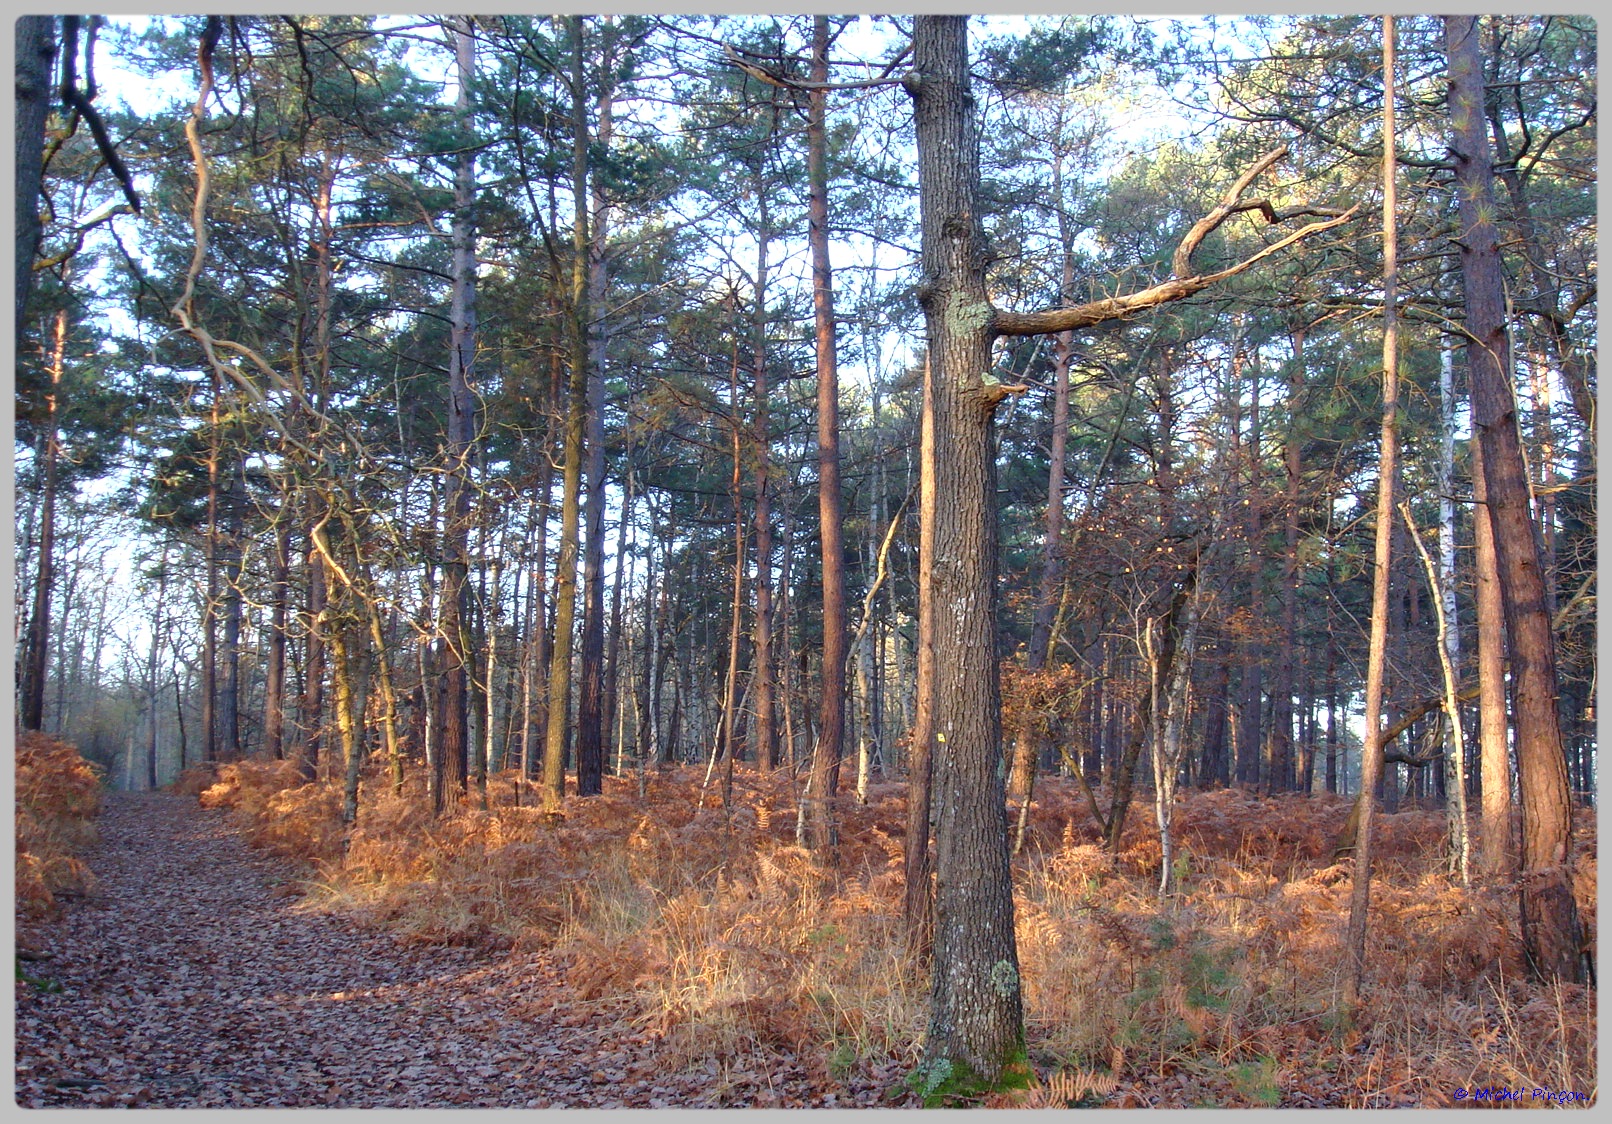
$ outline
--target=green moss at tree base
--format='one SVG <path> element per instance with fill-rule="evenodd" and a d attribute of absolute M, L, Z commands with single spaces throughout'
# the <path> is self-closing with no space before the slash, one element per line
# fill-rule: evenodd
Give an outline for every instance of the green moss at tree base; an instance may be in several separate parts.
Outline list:
<path fill-rule="evenodd" d="M 966 1062 L 946 1057 L 929 1059 L 922 1063 L 909 1074 L 905 1082 L 906 1087 L 921 1097 L 924 1108 L 968 1107 L 994 1093 L 1031 1088 L 1035 1080 L 1022 1040 L 1008 1054 L 994 1080 L 987 1079 Z"/>

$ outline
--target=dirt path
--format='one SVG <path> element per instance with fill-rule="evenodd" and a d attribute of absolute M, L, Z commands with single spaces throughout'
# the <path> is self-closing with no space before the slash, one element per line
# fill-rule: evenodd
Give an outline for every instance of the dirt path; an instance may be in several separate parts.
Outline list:
<path fill-rule="evenodd" d="M 823 1104 L 801 1071 L 769 1073 L 749 1088 L 705 1067 L 669 1074 L 650 1037 L 600 1010 L 578 1010 L 545 956 L 517 958 L 462 949 L 404 947 L 388 936 L 304 910 L 276 887 L 289 877 L 287 867 L 250 849 L 230 827 L 224 812 L 201 809 L 193 799 L 164 794 L 110 794 L 99 821 L 100 843 L 88 857 L 99 891 L 41 932 L 52 959 L 28 967 L 63 987 L 47 994 L 19 980 L 16 985 L 16 1100 L 22 1107 L 630 1107 Z"/>

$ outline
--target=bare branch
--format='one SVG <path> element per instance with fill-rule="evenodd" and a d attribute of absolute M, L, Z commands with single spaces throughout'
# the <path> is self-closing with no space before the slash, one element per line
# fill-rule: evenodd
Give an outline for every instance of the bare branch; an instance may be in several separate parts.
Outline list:
<path fill-rule="evenodd" d="M 1211 274 L 1172 279 L 1133 294 L 1105 299 L 1071 307 L 1031 313 L 994 312 L 992 326 L 996 336 L 1026 336 L 1091 327 L 1112 320 L 1120 320 L 1163 304 L 1194 295 L 1220 281 L 1244 272 L 1263 259 L 1313 235 L 1338 226 L 1355 216 L 1358 205 L 1329 220 L 1309 224 L 1234 266 Z"/>
<path fill-rule="evenodd" d="M 1289 153 L 1287 146 L 1283 145 L 1268 153 L 1242 174 L 1214 208 L 1190 228 L 1175 252 L 1172 262 L 1172 274 L 1179 279 L 1192 275 L 1190 259 L 1206 237 L 1224 223 L 1229 216 L 1241 209 L 1237 205 L 1243 194 L 1256 178 Z"/>
<path fill-rule="evenodd" d="M 1265 155 L 1237 179 L 1218 204 L 1189 230 L 1173 255 L 1173 274 L 1170 279 L 1136 293 L 1063 308 L 1027 314 L 997 311 L 993 315 L 993 332 L 998 336 L 1027 336 L 1085 328 L 1126 317 L 1195 294 L 1216 283 L 1243 272 L 1270 255 L 1353 218 L 1360 205 L 1341 211 L 1332 208 L 1301 206 L 1278 212 L 1266 199 L 1241 200 L 1250 183 L 1289 151 L 1284 145 Z M 1190 258 L 1205 238 L 1234 214 L 1258 209 L 1271 224 L 1301 215 L 1327 216 L 1322 221 L 1312 222 L 1235 265 L 1210 274 L 1190 274 Z"/>
<path fill-rule="evenodd" d="M 879 77 L 870 79 L 843 83 L 813 82 L 782 75 L 758 64 L 742 59 L 732 45 L 724 43 L 723 48 L 731 64 L 756 80 L 781 88 L 806 91 L 819 90 L 827 91 L 865 89 L 902 83 L 903 78 L 890 76 L 897 66 L 901 64 L 910 53 L 910 46 L 905 48 L 886 64 Z"/>

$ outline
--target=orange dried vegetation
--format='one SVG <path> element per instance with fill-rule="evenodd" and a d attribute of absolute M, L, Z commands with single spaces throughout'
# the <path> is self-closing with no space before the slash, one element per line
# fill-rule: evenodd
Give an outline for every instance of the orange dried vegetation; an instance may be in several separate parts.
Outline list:
<path fill-rule="evenodd" d="M 1079 1092 L 1111 1103 L 1380 1105 L 1436 1102 L 1447 1090 L 1486 1082 L 1594 1088 L 1594 993 L 1528 984 L 1520 954 L 1514 886 L 1459 887 L 1445 870 L 1443 815 L 1415 810 L 1380 817 L 1365 1007 L 1352 1030 L 1338 1020 L 1352 861 L 1331 856 L 1350 807 L 1343 797 L 1187 792 L 1175 812 L 1182 892 L 1165 904 L 1156 899 L 1160 848 L 1144 792 L 1137 795 L 1116 856 L 1100 849 L 1098 828 L 1072 781 L 1040 780 L 1024 851 L 1015 861 L 1018 939 L 1031 1061 L 1041 1072 L 1103 1075 Z M 583 1002 L 621 1012 L 661 1040 L 663 1065 L 725 1060 L 750 1049 L 815 1061 L 825 1080 L 910 1066 L 923 1037 L 928 974 L 907 956 L 902 934 L 904 785 L 873 784 L 867 804 L 842 803 L 838 863 L 828 871 L 796 844 L 791 777 L 737 769 L 731 806 L 724 811 L 701 769 L 655 771 L 641 800 L 633 777 L 606 777 L 603 796 L 565 801 L 563 822 L 547 822 L 532 785 L 506 772 L 444 816 L 431 818 L 417 777 L 396 793 L 379 771 L 366 776 L 357 827 L 342 826 L 336 784 L 305 785 L 281 767 L 244 764 L 222 770 L 197 792 L 236 809 L 251 837 L 309 865 L 307 907 L 356 913 L 414 940 L 552 952 Z M 1593 921 L 1594 824 L 1587 815 L 1579 833 L 1578 888 Z M 1069 1091 L 1047 1082 L 1045 1101 Z"/>
<path fill-rule="evenodd" d="M 69 744 L 36 732 L 25 732 L 18 739 L 15 756 L 16 814 L 15 900 L 18 920 L 35 919 L 54 913 L 62 897 L 84 893 L 93 886 L 93 877 L 79 856 L 94 839 L 94 818 L 99 811 L 101 778 L 98 770 Z"/>

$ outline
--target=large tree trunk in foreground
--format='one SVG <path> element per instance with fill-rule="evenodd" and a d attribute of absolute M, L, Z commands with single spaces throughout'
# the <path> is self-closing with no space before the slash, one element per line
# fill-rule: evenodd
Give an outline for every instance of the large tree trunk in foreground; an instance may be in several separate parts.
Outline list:
<path fill-rule="evenodd" d="M 1509 643 L 1523 827 L 1520 902 L 1524 948 L 1532 970 L 1541 978 L 1578 981 L 1581 975 L 1580 924 L 1570 885 L 1571 806 L 1569 785 L 1558 718 L 1555 645 L 1529 504 L 1530 492 L 1516 421 L 1505 313 L 1505 282 L 1494 215 L 1493 163 L 1484 126 L 1484 81 L 1476 16 L 1446 16 L 1445 28 L 1449 67 L 1449 103 L 1462 235 L 1459 244 L 1464 285 L 1473 424 L 1478 440 Z"/>
<path fill-rule="evenodd" d="M 926 1087 L 935 1093 L 970 1091 L 999 1082 L 1006 1068 L 1023 1064 L 1022 1008 L 1000 759 L 1000 700 L 994 649 L 996 539 L 992 426 L 999 395 L 981 382 L 991 365 L 992 317 L 984 287 L 983 248 L 977 204 L 978 148 L 967 65 L 966 16 L 917 16 L 914 34 L 914 72 L 906 83 L 914 98 L 919 158 L 923 277 L 919 296 L 925 312 L 933 376 L 934 475 L 933 556 L 925 573 L 935 604 L 948 609 L 934 618 L 934 795 L 940 812 L 936 827 L 937 888 L 931 1014 L 926 1051 Z"/>

